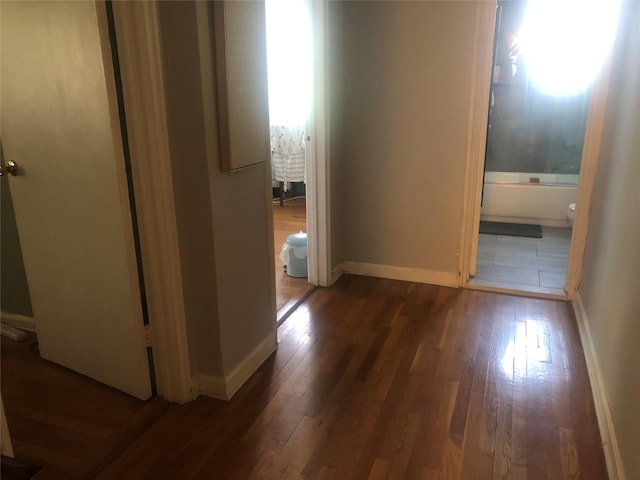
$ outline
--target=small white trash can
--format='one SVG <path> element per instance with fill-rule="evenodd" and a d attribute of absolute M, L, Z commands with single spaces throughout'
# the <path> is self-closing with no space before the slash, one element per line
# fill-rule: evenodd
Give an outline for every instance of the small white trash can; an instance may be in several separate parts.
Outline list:
<path fill-rule="evenodd" d="M 280 258 L 286 264 L 286 272 L 289 276 L 302 278 L 308 276 L 307 263 L 307 234 L 303 232 L 299 232 L 288 236 L 280 254 Z"/>

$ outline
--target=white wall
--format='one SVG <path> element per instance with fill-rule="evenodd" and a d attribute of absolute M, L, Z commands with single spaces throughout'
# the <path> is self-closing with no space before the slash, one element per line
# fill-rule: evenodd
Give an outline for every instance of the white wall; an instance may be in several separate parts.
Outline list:
<path fill-rule="evenodd" d="M 582 299 L 600 370 L 627 479 L 640 478 L 640 375 L 638 371 L 640 364 L 640 251 L 640 155 L 640 20 L 640 2 L 626 2 L 614 62 L 603 142 L 594 194 L 583 272 L 579 293 Z"/>

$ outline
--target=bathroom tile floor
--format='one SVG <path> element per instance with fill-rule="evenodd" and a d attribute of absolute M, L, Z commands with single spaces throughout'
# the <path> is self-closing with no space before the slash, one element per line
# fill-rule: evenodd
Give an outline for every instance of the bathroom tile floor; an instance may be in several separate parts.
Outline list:
<path fill-rule="evenodd" d="M 571 234 L 571 229 L 556 227 L 543 227 L 543 238 L 536 238 L 518 237 L 498 235 L 480 234 L 478 248 L 476 276 L 470 280 L 469 285 L 474 286 L 478 285 L 539 293 L 563 295 Z"/>

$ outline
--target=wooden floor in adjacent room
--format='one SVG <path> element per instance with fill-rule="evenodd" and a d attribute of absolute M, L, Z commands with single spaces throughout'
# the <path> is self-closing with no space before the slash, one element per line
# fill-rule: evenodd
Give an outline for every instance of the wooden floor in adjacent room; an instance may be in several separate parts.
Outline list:
<path fill-rule="evenodd" d="M 202 397 L 185 406 L 171 405 L 159 419 L 124 450 L 97 477 L 104 479 L 243 479 L 247 478 L 422 479 L 607 479 L 606 471 L 585 362 L 574 317 L 568 303 L 354 276 L 343 276 L 334 287 L 316 290 L 279 329 L 279 348 L 228 403 Z"/>
<path fill-rule="evenodd" d="M 284 206 L 280 206 L 278 201 L 274 201 L 273 206 L 276 285 L 276 303 L 279 319 L 283 317 L 306 295 L 315 287 L 307 282 L 307 278 L 296 278 L 288 276 L 283 269 L 284 265 L 280 257 L 281 248 L 289 235 L 302 231 L 306 232 L 306 202 L 305 197 L 295 197 L 284 201 Z"/>

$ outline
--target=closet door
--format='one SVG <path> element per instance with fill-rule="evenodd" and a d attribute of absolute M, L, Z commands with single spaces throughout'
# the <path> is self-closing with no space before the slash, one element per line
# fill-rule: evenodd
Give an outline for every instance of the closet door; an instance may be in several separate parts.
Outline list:
<path fill-rule="evenodd" d="M 41 356 L 142 399 L 151 396 L 151 389 L 130 211 L 104 3 L 72 2 L 1 2 L 1 131 L 5 169 L 3 187 L 10 186 Z M 14 161 L 17 167 L 6 169 L 9 161 Z"/>

